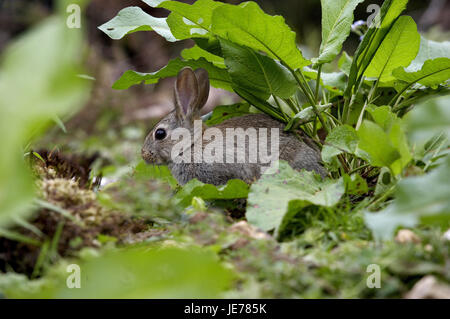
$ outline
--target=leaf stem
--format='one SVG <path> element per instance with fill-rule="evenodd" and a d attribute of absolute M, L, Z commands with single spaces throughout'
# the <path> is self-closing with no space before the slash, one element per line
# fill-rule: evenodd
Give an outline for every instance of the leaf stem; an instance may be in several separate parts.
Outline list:
<path fill-rule="evenodd" d="M 376 207 L 374 206 L 381 202 L 388 198 L 394 191 L 396 188 L 396 184 L 393 185 L 379 197 L 373 200 L 367 207 L 369 209 Z"/>
<path fill-rule="evenodd" d="M 289 98 L 287 99 L 283 99 L 285 102 L 291 109 L 294 113 L 295 114 L 296 114 L 300 111 L 299 110 L 295 104 L 292 100 L 293 99 Z"/>
<path fill-rule="evenodd" d="M 321 77 L 322 68 L 322 64 L 320 64 L 318 68 L 317 78 L 316 80 L 316 84 L 315 99 L 317 105 L 319 103 L 318 98 L 319 94 L 319 90 Z"/>
<path fill-rule="evenodd" d="M 365 102 L 358 119 L 355 129 L 358 130 L 362 122 L 365 111 L 366 108 L 368 104 L 372 102 L 372 97 L 374 93 L 378 87 L 379 80 L 377 80 L 375 84 L 376 85 L 373 85 L 368 97 Z"/>
<path fill-rule="evenodd" d="M 297 74 L 293 69 L 289 68 L 290 72 L 294 75 L 294 77 L 301 88 L 308 99 L 316 115 L 319 119 L 325 131 L 328 133 L 328 129 L 323 118 L 321 114 L 317 108 L 311 89 L 307 83 L 305 78 L 303 74 L 299 68 L 298 72 L 301 74 L 302 82 L 300 79 Z M 306 89 L 307 86 L 309 90 Z M 306 87 L 304 85 L 305 83 Z"/>
<path fill-rule="evenodd" d="M 350 169 L 346 161 L 345 160 L 344 156 L 341 154 L 340 153 L 337 157 L 342 166 L 342 169 L 343 167 L 345 173 L 347 173 Z"/>
<path fill-rule="evenodd" d="M 356 98 L 357 94 L 361 88 L 361 87 L 364 82 L 364 76 L 362 82 L 358 82 L 358 86 L 356 87 L 356 91 L 355 93 L 351 95 L 350 99 L 346 98 L 344 102 L 343 117 L 344 117 L 342 122 L 345 124 L 346 124 L 349 119 L 352 106 Z"/>
<path fill-rule="evenodd" d="M 289 122 L 289 118 L 288 117 L 283 110 L 280 103 L 278 99 L 274 94 L 273 96 L 274 100 L 277 105 L 278 108 L 284 118 L 286 122 Z"/>
<path fill-rule="evenodd" d="M 366 168 L 370 166 L 370 164 L 365 164 L 352 170 L 348 173 L 350 175 L 362 169 Z"/>
<path fill-rule="evenodd" d="M 270 104 L 266 101 L 262 100 L 250 93 L 243 89 L 233 88 L 236 94 L 237 94 L 242 98 L 247 101 L 247 102 L 263 112 L 285 123 L 287 122 L 286 120 L 281 113 Z"/>

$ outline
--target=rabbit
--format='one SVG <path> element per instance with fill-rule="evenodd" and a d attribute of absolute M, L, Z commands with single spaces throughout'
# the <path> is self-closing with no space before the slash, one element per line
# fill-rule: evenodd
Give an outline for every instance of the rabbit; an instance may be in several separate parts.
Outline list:
<path fill-rule="evenodd" d="M 191 68 L 185 67 L 178 73 L 174 90 L 175 110 L 170 113 L 157 123 L 145 139 L 142 149 L 142 157 L 148 164 L 167 165 L 175 179 L 182 185 L 195 178 L 204 183 L 216 185 L 225 185 L 229 179 L 240 179 L 250 184 L 261 176 L 262 166 L 261 161 L 253 162 L 247 161 L 243 163 L 229 162 L 224 161 L 211 163 L 204 162 L 195 162 L 194 157 L 196 152 L 204 152 L 206 145 L 202 144 L 201 149 L 194 150 L 191 160 L 182 162 L 173 160 L 172 149 L 178 141 L 170 137 L 176 128 L 185 128 L 191 136 L 196 136 L 194 121 L 200 122 L 200 138 L 208 127 L 201 121 L 201 109 L 206 103 L 209 93 L 209 81 L 208 72 L 203 69 L 198 69 L 194 72 Z M 316 172 L 324 178 L 328 173 L 321 164 L 321 158 L 319 150 L 312 140 L 302 131 L 298 131 L 302 140 L 297 136 L 291 133 L 283 132 L 284 124 L 264 114 L 250 114 L 229 119 L 213 127 L 223 133 L 228 129 L 237 128 L 245 129 L 250 128 L 260 129 L 265 128 L 267 132 L 272 132 L 271 129 L 278 129 L 279 143 L 279 159 L 287 161 L 294 169 L 299 170 L 303 169 Z M 249 158 L 248 149 L 254 145 L 245 138 L 245 159 Z M 234 144 L 236 153 L 238 145 L 235 140 Z M 186 151 L 184 147 L 179 155 Z M 188 141 L 188 148 L 193 145 L 195 141 L 191 145 Z"/>

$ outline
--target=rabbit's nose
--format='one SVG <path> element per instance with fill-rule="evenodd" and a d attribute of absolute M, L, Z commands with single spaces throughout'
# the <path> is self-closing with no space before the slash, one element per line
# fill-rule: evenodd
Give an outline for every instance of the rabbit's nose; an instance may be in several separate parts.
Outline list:
<path fill-rule="evenodd" d="M 152 153 L 147 150 L 144 148 L 142 148 L 141 153 L 142 158 L 148 163 L 152 163 L 153 162 L 153 158 Z"/>

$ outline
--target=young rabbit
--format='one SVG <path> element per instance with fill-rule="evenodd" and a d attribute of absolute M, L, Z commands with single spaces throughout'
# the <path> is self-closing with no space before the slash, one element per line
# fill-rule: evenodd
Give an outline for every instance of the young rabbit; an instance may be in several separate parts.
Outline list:
<path fill-rule="evenodd" d="M 206 151 L 207 143 L 203 142 L 199 148 L 193 145 L 201 139 L 205 140 L 208 127 L 201 122 L 201 109 L 206 102 L 209 94 L 209 80 L 207 70 L 199 69 L 194 72 L 191 68 L 187 67 L 179 72 L 174 90 L 175 110 L 161 120 L 146 137 L 142 150 L 142 157 L 149 164 L 167 164 L 173 176 L 183 185 L 194 178 L 209 184 L 222 185 L 231 179 L 242 179 L 249 184 L 260 177 L 263 164 L 261 160 L 249 161 L 250 156 L 249 151 L 256 143 L 244 137 L 245 142 L 240 144 L 233 138 L 231 144 L 225 144 L 225 137 L 222 143 L 224 147 L 223 155 L 218 155 L 223 161 L 208 162 L 195 160 L 195 156 Z M 314 143 L 300 130 L 301 140 L 294 134 L 283 132 L 284 125 L 264 114 L 251 114 L 229 119 L 214 127 L 214 133 L 224 136 L 232 129 L 241 128 L 245 130 L 249 128 L 261 129 L 268 134 L 265 140 L 269 146 L 272 142 L 272 129 L 277 129 L 279 152 L 279 159 L 287 161 L 296 170 L 304 169 L 314 171 L 324 177 L 327 173 L 320 163 L 320 154 Z M 180 128 L 184 128 L 193 139 L 189 139 L 185 147 L 175 153 L 180 156 L 185 155 L 192 160 L 184 161 L 175 160 L 172 152 L 179 140 L 175 130 Z M 226 160 L 225 153 L 230 151 L 232 144 L 234 154 L 241 150 L 245 155 L 245 162 L 231 162 Z M 182 153 L 193 150 L 190 155 Z M 198 126 L 193 122 L 202 123 Z"/>

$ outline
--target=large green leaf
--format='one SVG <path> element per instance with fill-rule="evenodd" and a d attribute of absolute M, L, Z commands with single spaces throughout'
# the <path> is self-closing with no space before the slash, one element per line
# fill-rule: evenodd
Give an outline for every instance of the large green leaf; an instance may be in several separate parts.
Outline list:
<path fill-rule="evenodd" d="M 246 2 L 238 6 L 232 6 L 228 5 L 219 7 L 214 10 L 212 20 L 212 32 L 217 35 L 238 44 L 247 46 L 258 51 L 263 51 L 271 57 L 276 59 L 284 63 L 292 69 L 296 69 L 309 64 L 310 62 L 303 58 L 301 51 L 297 48 L 296 41 L 296 35 L 286 24 L 283 17 L 279 16 L 271 16 L 267 14 L 254 2 Z"/>
<path fill-rule="evenodd" d="M 390 205 L 385 209 L 377 213 L 366 212 L 364 218 L 367 225 L 373 232 L 376 238 L 385 239 L 391 239 L 396 228 L 400 226 L 407 227 L 415 227 L 421 220 L 422 222 L 433 221 L 442 222 L 443 225 L 447 225 L 450 220 L 450 186 L 448 182 L 450 179 L 450 157 L 447 156 L 446 161 L 440 167 L 428 174 L 423 176 L 406 178 L 398 183 L 394 203 Z"/>
<path fill-rule="evenodd" d="M 398 118 L 396 114 L 392 112 L 389 106 L 382 106 L 380 107 L 368 108 L 368 112 L 369 112 L 376 123 L 383 128 L 383 129 L 389 137 L 391 143 L 396 149 L 400 155 L 400 158 L 393 162 L 390 167 L 395 174 L 400 174 L 402 170 L 410 161 L 412 157 L 407 140 L 407 138 L 403 128 L 403 124 L 402 120 Z"/>
<path fill-rule="evenodd" d="M 83 45 L 80 31 L 68 29 L 63 18 L 54 16 L 47 19 L 15 41 L 5 50 L 1 60 L 0 85 L 0 143 L 2 147 L 0 158 L 0 226 L 6 225 L 12 218 L 31 211 L 30 206 L 33 196 L 33 183 L 24 161 L 24 155 L 21 146 L 25 145 L 48 125 L 55 116 L 60 116 L 71 114 L 83 105 L 88 95 L 89 87 L 89 82 L 79 77 Z"/>
<path fill-rule="evenodd" d="M 358 131 L 359 143 L 359 155 L 368 161 L 371 165 L 381 167 L 385 166 L 390 167 L 396 160 L 400 158 L 400 154 L 392 143 L 387 133 L 380 126 L 373 122 L 365 120 L 362 124 Z"/>
<path fill-rule="evenodd" d="M 177 1 L 151 0 L 143 0 L 144 2 L 153 7 L 158 7 L 167 9 L 171 11 L 170 15 L 168 16 L 167 21 L 171 31 L 177 40 L 181 40 L 196 37 L 210 37 L 212 14 L 215 8 L 226 5 L 223 3 L 211 0 L 200 0 L 196 1 L 191 5 Z"/>
<path fill-rule="evenodd" d="M 354 87 L 372 60 L 378 49 L 391 28 L 393 24 L 406 7 L 408 0 L 385 0 L 380 10 L 371 26 L 364 36 L 363 40 L 356 51 L 352 63 L 348 83 L 345 92 L 345 96 L 349 99 L 352 93 Z M 379 23 L 375 23 L 378 19 Z"/>
<path fill-rule="evenodd" d="M 364 150 L 359 154 L 364 154 L 362 157 L 368 160 L 373 166 L 385 166 L 390 168 L 395 175 L 400 174 L 402 170 L 409 162 L 412 158 L 406 136 L 403 129 L 402 121 L 390 110 L 389 106 L 376 107 L 371 105 L 367 109 L 375 122 L 364 121 L 364 129 L 357 131 L 360 138 L 359 149 Z M 365 154 L 369 155 L 367 158 Z"/>
<path fill-rule="evenodd" d="M 408 16 L 402 16 L 395 22 L 390 31 L 385 37 L 367 68 L 364 74 L 368 77 L 375 77 L 384 82 L 388 82 L 396 79 L 392 75 L 392 71 L 399 67 L 407 67 L 416 56 L 418 52 L 420 44 L 420 36 L 417 31 L 417 27 L 413 19 Z"/>
<path fill-rule="evenodd" d="M 224 58 L 228 71 L 235 86 L 241 87 L 266 100 L 271 95 L 275 95 L 284 98 L 289 98 L 294 94 L 297 88 L 295 80 L 293 76 L 288 69 L 269 57 L 262 55 L 250 48 L 235 44 L 227 40 L 221 39 L 220 41 Z"/>
<path fill-rule="evenodd" d="M 319 56 L 317 60 L 317 64 L 321 64 L 330 62 L 340 53 L 343 43 L 349 34 L 354 17 L 353 16 L 353 12 L 358 4 L 365 0 L 321 0 L 322 10 L 322 42 L 320 48 Z"/>
<path fill-rule="evenodd" d="M 162 78 L 175 77 L 182 68 L 188 66 L 194 69 L 202 68 L 208 71 L 210 80 L 212 86 L 232 91 L 231 80 L 226 70 L 215 66 L 201 57 L 199 60 L 190 60 L 186 61 L 179 59 L 172 60 L 164 67 L 156 72 L 148 73 L 143 73 L 130 70 L 126 71 L 114 84 L 112 88 L 120 90 L 129 88 L 130 86 L 139 84 L 143 82 L 150 84 L 157 83 Z"/>
<path fill-rule="evenodd" d="M 408 73 L 404 68 L 399 68 L 394 70 L 393 73 L 396 79 L 406 82 L 408 86 L 409 85 L 415 83 L 419 83 L 425 86 L 435 88 L 439 85 L 444 83 L 450 79 L 450 58 L 439 58 L 432 60 L 427 60 L 423 65 L 421 69 L 415 72 Z"/>
<path fill-rule="evenodd" d="M 266 170 L 260 179 L 251 185 L 248 200 L 246 215 L 248 221 L 252 224 L 264 230 L 268 231 L 279 227 L 285 215 L 293 210 L 297 211 L 303 207 L 311 205 L 315 205 L 329 207 L 336 205 L 345 191 L 345 187 L 343 179 L 335 180 L 326 179 L 322 181 L 315 173 L 307 171 L 297 171 L 291 168 L 287 162 L 280 161 L 278 168 L 273 167 Z"/>
<path fill-rule="evenodd" d="M 166 21 L 166 18 L 156 18 L 146 13 L 140 7 L 128 7 L 123 9 L 112 19 L 106 23 L 98 27 L 102 31 L 107 34 L 111 38 L 117 40 L 128 34 L 140 31 L 154 31 L 163 36 L 166 40 L 172 42 L 177 40 L 172 34 Z"/>
<path fill-rule="evenodd" d="M 392 29 L 394 24 L 397 20 L 401 13 L 405 10 L 408 0 L 385 0 L 379 13 L 375 18 L 369 30 L 364 36 L 363 40 L 358 48 L 357 52 L 355 54 L 354 63 L 357 62 L 356 75 L 358 76 L 364 72 L 372 60 L 386 36 Z M 352 69 L 352 73 L 354 73 Z"/>

